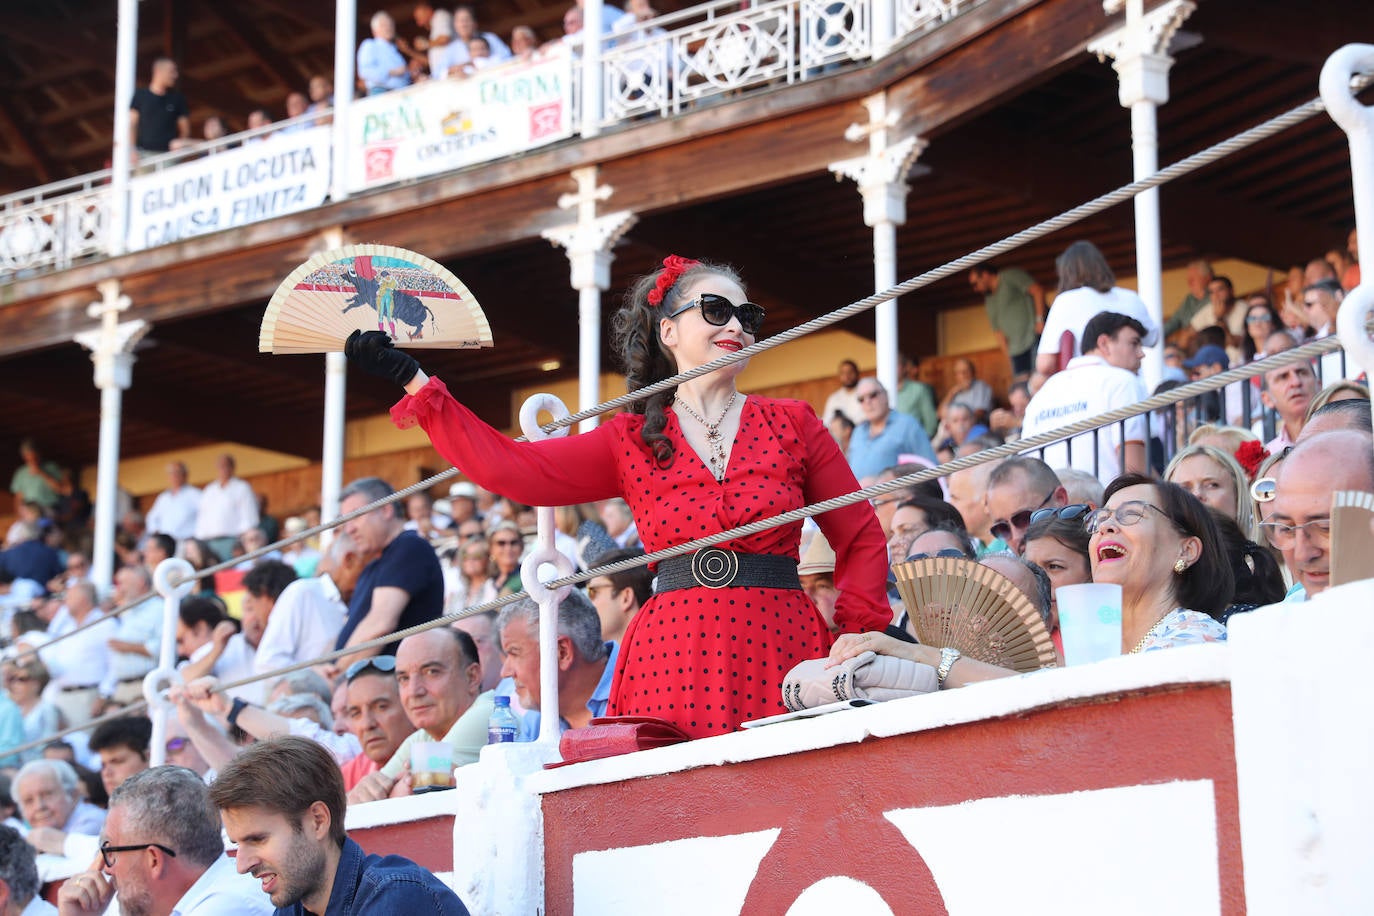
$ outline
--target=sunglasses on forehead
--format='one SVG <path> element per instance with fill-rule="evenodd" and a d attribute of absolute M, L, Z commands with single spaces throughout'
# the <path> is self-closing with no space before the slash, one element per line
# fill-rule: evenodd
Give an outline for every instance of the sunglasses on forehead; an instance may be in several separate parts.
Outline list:
<path fill-rule="evenodd" d="M 348 666 L 345 672 L 345 681 L 351 683 L 354 679 L 365 671 L 371 669 L 383 674 L 395 672 L 396 662 L 395 657 L 391 655 L 379 655 L 362 659 L 354 662 Z"/>
<path fill-rule="evenodd" d="M 700 307 L 704 319 L 713 326 L 726 326 L 733 316 L 737 318 L 743 331 L 754 336 L 759 329 L 765 317 L 765 310 L 757 304 L 746 302 L 736 305 L 724 296 L 711 293 L 702 293 L 667 316 L 669 318 L 674 318 L 696 307 Z"/>

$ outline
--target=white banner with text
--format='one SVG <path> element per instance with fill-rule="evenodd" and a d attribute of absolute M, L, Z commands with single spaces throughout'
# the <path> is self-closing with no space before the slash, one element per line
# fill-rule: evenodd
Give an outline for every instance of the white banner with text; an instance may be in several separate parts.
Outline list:
<path fill-rule="evenodd" d="M 132 177 L 127 247 L 131 252 L 319 207 L 327 198 L 330 181 L 330 127 L 313 127 L 291 132 L 274 134 L 232 149 L 218 151 L 160 171 Z"/>

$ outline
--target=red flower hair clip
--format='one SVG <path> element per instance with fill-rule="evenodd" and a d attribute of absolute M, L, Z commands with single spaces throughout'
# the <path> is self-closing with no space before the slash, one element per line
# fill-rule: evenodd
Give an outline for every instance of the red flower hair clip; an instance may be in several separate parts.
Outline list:
<path fill-rule="evenodd" d="M 674 255 L 670 255 L 663 260 L 663 267 L 655 283 L 655 287 L 648 292 L 647 299 L 650 304 L 656 307 L 662 304 L 666 295 L 686 270 L 699 264 L 699 261 Z"/>
<path fill-rule="evenodd" d="M 1236 450 L 1234 456 L 1245 471 L 1248 477 L 1253 481 L 1260 466 L 1270 455 L 1269 451 L 1257 441 L 1244 441 Z"/>

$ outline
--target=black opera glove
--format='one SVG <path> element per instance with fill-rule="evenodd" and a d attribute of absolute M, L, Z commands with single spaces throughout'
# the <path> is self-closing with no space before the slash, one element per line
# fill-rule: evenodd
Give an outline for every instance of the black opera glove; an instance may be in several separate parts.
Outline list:
<path fill-rule="evenodd" d="M 419 362 L 409 355 L 395 348 L 390 335 L 381 331 L 362 331 L 354 330 L 346 340 L 344 351 L 346 358 L 364 371 L 404 386 L 413 378 L 420 369 Z"/>

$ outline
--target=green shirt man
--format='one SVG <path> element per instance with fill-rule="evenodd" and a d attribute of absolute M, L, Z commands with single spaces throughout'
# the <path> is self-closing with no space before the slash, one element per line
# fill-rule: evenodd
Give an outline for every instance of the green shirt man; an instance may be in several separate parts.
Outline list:
<path fill-rule="evenodd" d="M 1027 272 L 1018 268 L 1000 269 L 991 264 L 984 264 L 970 270 L 970 284 L 974 291 L 983 294 L 985 307 L 989 321 L 1004 351 L 1011 360 L 1013 375 L 1029 374 L 1033 366 L 1037 332 L 1043 325 L 1045 310 L 1044 291 Z"/>

